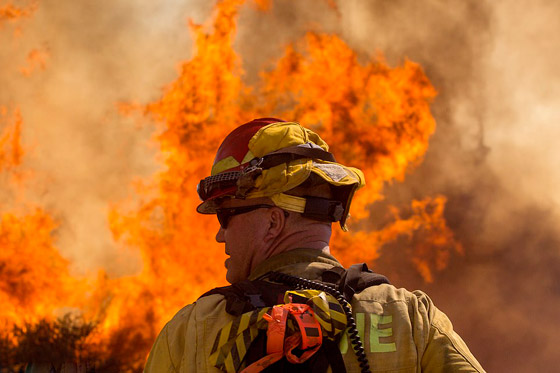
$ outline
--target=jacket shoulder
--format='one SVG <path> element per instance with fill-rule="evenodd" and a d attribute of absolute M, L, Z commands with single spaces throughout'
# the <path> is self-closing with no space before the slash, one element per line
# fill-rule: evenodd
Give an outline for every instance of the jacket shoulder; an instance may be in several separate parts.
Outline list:
<path fill-rule="evenodd" d="M 173 329 L 178 326 L 194 320 L 200 321 L 201 318 L 214 316 L 222 314 L 225 306 L 225 297 L 220 294 L 211 294 L 200 298 L 196 301 L 185 306 L 176 313 L 166 326 L 169 329 Z"/>
<path fill-rule="evenodd" d="M 218 329 L 231 320 L 225 311 L 225 298 L 219 294 L 213 294 L 200 299 L 195 302 L 184 307 L 176 313 L 174 317 L 166 324 L 158 336 L 151 350 L 144 372 L 161 372 L 208 371 L 206 358 L 201 358 L 209 355 L 209 342 L 216 334 Z"/>
<path fill-rule="evenodd" d="M 402 302 L 406 303 L 415 302 L 421 299 L 427 298 L 426 294 L 420 291 L 410 291 L 404 288 L 398 288 L 390 284 L 379 284 L 381 285 L 371 286 L 358 293 L 355 294 L 355 298 L 359 301 L 365 301 L 383 303 L 387 303 Z"/>

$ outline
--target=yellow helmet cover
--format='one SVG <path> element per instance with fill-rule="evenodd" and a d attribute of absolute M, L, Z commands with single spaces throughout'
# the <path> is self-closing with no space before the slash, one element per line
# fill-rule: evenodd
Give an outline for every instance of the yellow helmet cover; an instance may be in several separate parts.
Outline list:
<path fill-rule="evenodd" d="M 331 221 L 340 221 L 342 228 L 346 230 L 345 223 L 348 216 L 350 204 L 354 192 L 365 185 L 364 175 L 359 169 L 342 165 L 336 162 L 333 155 L 329 151 L 328 145 L 319 135 L 295 122 L 286 122 L 273 118 L 263 118 L 254 120 L 235 129 L 225 138 L 218 151 L 211 172 L 211 176 L 201 181 L 198 186 L 199 195 L 203 202 L 198 206 L 197 211 L 204 214 L 215 214 L 219 202 L 226 198 L 236 198 L 247 199 L 263 197 L 269 197 L 275 205 L 286 210 L 305 214 L 310 207 L 309 198 L 292 196 L 284 193 L 293 189 L 305 182 L 312 172 L 342 192 L 339 199 L 341 206 L 337 207 L 336 220 L 331 217 Z M 333 204 L 328 205 L 323 203 L 324 208 L 336 208 Z"/>

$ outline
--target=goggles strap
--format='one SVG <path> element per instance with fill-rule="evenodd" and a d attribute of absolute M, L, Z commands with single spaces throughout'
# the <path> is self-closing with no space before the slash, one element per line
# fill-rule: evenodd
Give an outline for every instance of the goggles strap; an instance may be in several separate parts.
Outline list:
<path fill-rule="evenodd" d="M 278 193 L 270 197 L 276 206 L 286 210 L 300 213 L 305 217 L 320 221 L 331 222 L 341 221 L 344 212 L 343 204 L 340 201 L 311 196 L 299 197 L 282 193 Z"/>
<path fill-rule="evenodd" d="M 305 209 L 302 215 L 309 218 L 316 220 L 330 222 L 341 221 L 344 211 L 343 204 L 339 201 L 333 200 L 317 197 L 305 196 L 306 202 Z"/>
<path fill-rule="evenodd" d="M 262 164 L 259 166 L 263 169 L 267 169 L 283 163 L 287 163 L 294 160 L 305 158 L 321 160 L 331 162 L 336 162 L 333 154 L 324 150 L 319 147 L 314 147 L 309 143 L 307 144 L 300 145 L 284 148 L 267 154 L 262 157 Z"/>
<path fill-rule="evenodd" d="M 240 171 L 233 171 L 221 173 L 206 178 L 200 181 L 197 188 L 199 196 L 203 202 L 209 198 L 215 188 L 225 189 L 229 187 L 238 186 L 235 195 L 236 198 L 244 199 L 246 195 L 254 186 L 256 178 L 261 174 L 263 170 L 269 169 L 283 163 L 288 163 L 295 160 L 305 158 L 322 160 L 332 162 L 337 162 L 332 154 L 326 151 L 321 148 L 310 143 L 284 148 L 271 153 L 267 154 L 260 158 L 255 158 L 250 161 L 248 166 Z"/>
<path fill-rule="evenodd" d="M 278 193 L 271 196 L 270 197 L 276 206 L 286 210 L 295 212 L 299 213 L 303 213 L 305 211 L 306 199 L 302 197 L 298 197 L 289 195 L 282 193 Z"/>

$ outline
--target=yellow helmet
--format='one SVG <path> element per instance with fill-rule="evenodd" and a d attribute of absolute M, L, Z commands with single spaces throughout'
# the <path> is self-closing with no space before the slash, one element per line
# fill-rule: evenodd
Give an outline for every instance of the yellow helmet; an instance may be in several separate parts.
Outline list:
<path fill-rule="evenodd" d="M 286 210 L 300 213 L 304 216 L 317 220 L 334 222 L 339 221 L 342 229 L 346 231 L 346 223 L 349 213 L 350 204 L 355 191 L 365 185 L 364 174 L 358 169 L 339 164 L 328 150 L 328 145 L 314 132 L 294 122 L 287 122 L 273 118 L 260 118 L 242 125 L 231 132 L 224 140 L 218 150 L 212 168 L 211 175 L 199 182 L 197 189 L 202 202 L 197 209 L 200 214 L 215 214 L 219 204 L 225 198 L 247 199 L 263 197 L 269 197 L 276 206 Z M 330 199 L 308 196 L 301 197 L 285 194 L 306 181 L 312 173 L 317 175 L 332 187 L 334 198 Z"/>

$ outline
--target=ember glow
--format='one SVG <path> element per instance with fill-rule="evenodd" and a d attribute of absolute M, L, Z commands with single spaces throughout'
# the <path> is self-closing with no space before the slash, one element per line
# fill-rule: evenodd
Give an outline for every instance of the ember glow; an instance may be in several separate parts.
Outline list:
<path fill-rule="evenodd" d="M 380 53 L 367 59 L 338 34 L 323 32 L 314 27 L 285 46 L 250 82 L 244 69 L 250 56 L 240 54 L 235 41 L 243 9 L 249 8 L 266 18 L 275 2 L 226 0 L 217 2 L 209 19 L 204 22 L 189 21 L 188 28 L 195 47 L 192 56 L 180 63 L 178 75 L 150 100 L 133 102 L 126 97 L 114 98 L 110 104 L 119 107 L 122 121 L 143 123 L 137 128 L 131 126 L 125 136 L 131 136 L 148 121 L 161 166 L 157 173 L 134 183 L 134 192 L 127 198 L 106 198 L 107 215 L 106 228 L 112 234 L 107 245 L 116 258 L 124 252 L 137 254 L 142 267 L 125 276 L 113 274 L 120 261 L 88 271 L 77 271 L 75 261 L 62 246 L 68 246 L 68 222 L 52 203 L 42 203 L 37 194 L 49 194 L 49 177 L 25 161 L 34 156 L 35 146 L 24 141 L 31 120 L 17 102 L 0 93 L 0 225 L 0 361 L 10 361 L 17 368 L 30 361 L 40 363 L 52 355 L 63 361 L 125 371 L 139 371 L 160 328 L 182 307 L 212 287 L 225 285 L 224 248 L 213 240 L 219 225 L 214 217 L 197 215 L 196 183 L 209 174 L 213 156 L 223 137 L 238 125 L 257 117 L 271 116 L 297 121 L 317 131 L 329 144 L 338 161 L 364 170 L 368 186 L 358 192 L 353 203 L 349 233 L 342 233 L 335 225 L 331 249 L 345 265 L 363 261 L 373 264 L 387 255 L 382 248 L 398 244 L 406 248 L 407 257 L 399 259 L 411 267 L 423 284 L 438 284 L 438 275 L 470 254 L 468 246 L 460 244 L 445 219 L 447 197 L 437 193 L 421 193 L 394 207 L 388 202 L 384 216 L 376 216 L 374 206 L 385 202 L 387 186 L 400 184 L 422 163 L 437 125 L 429 107 L 438 95 L 420 65 L 410 60 L 390 65 Z M 10 61 L 7 67 L 15 82 L 38 79 L 61 63 L 59 48 L 40 42 Z M 0 3 L 0 32 L 15 42 L 1 46 L 3 55 L 10 55 L 43 3 L 30 1 L 24 4 Z M 44 120 L 44 127 L 54 124 L 58 107 L 53 103 L 46 112 L 31 117 L 35 122 Z M 87 250 L 98 241 L 71 243 L 86 249 L 76 251 L 81 262 L 88 262 L 96 250 Z M 50 340 L 51 350 L 30 343 L 40 335 L 68 336 Z M 318 1 L 340 17 L 347 9 L 333 1 Z M 60 74 L 55 84 L 63 84 L 68 75 Z M 77 137 L 68 135 L 65 147 Z M 98 97 L 87 97 L 88 106 Z M 145 145 L 146 154 L 154 150 Z"/>

